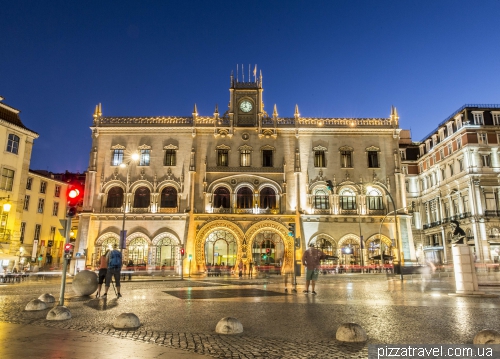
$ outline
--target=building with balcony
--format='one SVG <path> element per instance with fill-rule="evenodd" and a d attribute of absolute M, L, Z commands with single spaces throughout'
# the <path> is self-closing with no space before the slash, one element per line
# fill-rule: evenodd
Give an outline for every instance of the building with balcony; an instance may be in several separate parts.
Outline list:
<path fill-rule="evenodd" d="M 311 242 L 329 254 L 338 256 L 342 264 L 364 264 L 376 261 L 382 255 L 409 263 L 417 260 L 412 236 L 411 217 L 406 211 L 405 177 L 401 170 L 399 117 L 394 107 L 387 118 L 320 118 L 302 117 L 296 105 L 293 118 L 279 117 L 277 105 L 269 115 L 264 108 L 262 73 L 249 82 L 243 82 L 231 75 L 229 86 L 229 106 L 220 114 L 216 104 L 212 116 L 201 116 L 195 104 L 191 116 L 143 117 L 104 117 L 100 103 L 95 110 L 91 127 L 92 139 L 83 209 L 80 219 L 77 241 L 78 252 L 88 248 L 87 265 L 94 265 L 100 254 L 123 237 L 126 244 L 125 259 L 153 267 L 167 267 L 177 272 L 181 271 L 180 247 L 184 247 L 186 255 L 192 255 L 192 271 L 203 271 L 213 265 L 234 265 L 242 261 L 247 267 L 251 261 L 256 265 L 293 266 L 294 240 L 288 234 L 289 223 L 294 223 L 300 244 L 295 257 L 299 260 L 302 252 Z"/>
<path fill-rule="evenodd" d="M 26 183 L 34 140 L 38 138 L 38 134 L 24 126 L 19 115 L 20 111 L 3 103 L 3 98 L 0 96 L 0 142 L 2 146 L 0 160 L 0 260 L 4 269 L 12 268 L 15 261 L 19 258 L 21 246 L 21 224 L 23 216 L 23 204 L 22 200 L 25 195 Z M 7 203 L 11 204 L 9 210 L 2 206 Z"/>
<path fill-rule="evenodd" d="M 439 124 L 440 125 L 420 142 L 413 142 L 406 137 L 400 143 L 400 153 L 405 180 L 406 194 L 407 200 L 415 203 L 413 235 L 416 246 L 418 259 L 420 263 L 430 262 L 441 264 L 451 263 L 451 244 L 452 231 L 449 225 L 451 220 L 457 220 L 466 233 L 466 241 L 473 248 L 477 263 L 498 263 L 500 248 L 500 188 L 499 184 L 500 160 L 498 149 L 500 141 L 500 105 L 464 105 Z"/>

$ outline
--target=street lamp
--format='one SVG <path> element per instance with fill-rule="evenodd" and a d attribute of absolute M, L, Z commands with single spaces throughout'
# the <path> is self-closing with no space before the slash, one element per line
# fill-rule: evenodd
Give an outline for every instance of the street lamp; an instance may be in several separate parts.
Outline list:
<path fill-rule="evenodd" d="M 7 200 L 7 202 L 3 204 L 2 209 L 2 211 L 0 215 L 0 231 L 3 241 L 5 238 L 5 236 L 7 232 L 7 225 L 8 215 L 11 208 L 11 204 L 9 200 L 11 196 L 6 196 L 8 197 L 0 197 L 0 200 Z"/>
<path fill-rule="evenodd" d="M 131 156 L 129 163 L 121 163 L 120 166 L 122 168 L 127 168 L 126 182 L 126 186 L 124 195 L 123 214 L 122 225 L 122 229 L 120 233 L 120 251 L 122 252 L 126 245 L 126 235 L 125 226 L 127 207 L 127 195 L 129 191 L 129 187 L 130 183 L 129 182 L 130 168 L 132 163 L 136 163 L 140 157 L 138 153 L 134 152 Z"/>

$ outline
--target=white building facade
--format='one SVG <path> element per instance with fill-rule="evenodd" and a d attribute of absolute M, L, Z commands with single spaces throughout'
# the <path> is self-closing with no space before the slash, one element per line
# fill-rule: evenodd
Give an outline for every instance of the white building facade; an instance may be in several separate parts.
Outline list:
<path fill-rule="evenodd" d="M 83 210 L 80 219 L 77 242 L 78 252 L 88 248 L 88 265 L 94 265 L 99 255 L 111 244 L 120 242 L 120 232 L 126 230 L 125 259 L 144 264 L 150 268 L 168 268 L 176 272 L 202 272 L 214 265 L 233 266 L 242 261 L 245 265 L 266 266 L 291 268 L 294 258 L 299 261 L 305 248 L 311 243 L 331 255 L 339 257 L 340 264 L 351 265 L 378 263 L 380 258 L 408 263 L 416 262 L 411 216 L 407 212 L 405 176 L 402 172 L 399 151 L 400 130 L 397 110 L 392 108 L 389 118 L 302 118 L 296 105 L 294 117 L 286 118 L 279 117 L 276 104 L 271 115 L 264 110 L 262 74 L 251 82 L 241 82 L 231 75 L 228 110 L 220 115 L 216 105 L 212 116 L 200 116 L 195 105 L 190 117 L 105 117 L 99 104 L 93 116 L 92 139 Z M 295 249 L 293 237 L 289 236 L 289 223 L 294 224 L 300 247 Z M 190 261 L 181 261 L 180 250 L 183 246 Z M 132 154 L 138 154 L 138 160 L 132 159 Z"/>

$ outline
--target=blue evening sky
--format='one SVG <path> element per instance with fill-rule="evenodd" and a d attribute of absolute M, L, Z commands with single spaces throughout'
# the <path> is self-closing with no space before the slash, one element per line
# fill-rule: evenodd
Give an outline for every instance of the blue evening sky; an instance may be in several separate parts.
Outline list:
<path fill-rule="evenodd" d="M 444 119 L 465 103 L 500 104 L 500 0 L 360 1 L 216 1 L 19 1 L 2 0 L 1 9 L 0 93 L 5 103 L 21 111 L 21 118 L 26 126 L 41 135 L 35 142 L 31 165 L 31 169 L 45 169 L 55 172 L 87 170 L 91 142 L 90 129 L 94 107 L 101 101 L 104 116 L 190 116 L 196 102 L 200 116 L 212 116 L 216 103 L 223 114 L 229 100 L 229 77 L 231 72 L 244 63 L 246 80 L 249 64 L 263 73 L 265 110 L 270 113 L 276 103 L 280 117 L 292 117 L 296 103 L 303 117 L 388 117 L 391 105 L 397 106 L 400 117 L 400 128 L 411 129 L 413 141 L 420 141 Z"/>

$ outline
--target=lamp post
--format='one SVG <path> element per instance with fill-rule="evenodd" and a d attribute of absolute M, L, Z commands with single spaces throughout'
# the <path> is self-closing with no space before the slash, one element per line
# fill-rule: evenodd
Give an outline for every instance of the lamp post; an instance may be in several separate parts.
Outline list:
<path fill-rule="evenodd" d="M 11 204 L 9 200 L 11 196 L 6 196 L 8 197 L 0 197 L 0 200 L 7 200 L 7 202 L 3 204 L 2 209 L 2 211 L 0 215 L 0 230 L 2 237 L 2 241 L 5 241 L 5 236 L 7 232 L 7 225 L 8 215 L 11 208 Z"/>
<path fill-rule="evenodd" d="M 132 153 L 130 161 L 127 163 L 121 163 L 120 166 L 122 168 L 127 168 L 126 181 L 126 186 L 124 195 L 123 214 L 122 225 L 122 229 L 120 233 L 120 250 L 123 254 L 123 249 L 125 248 L 126 242 L 126 235 L 125 226 L 127 207 L 127 196 L 129 189 L 129 177 L 131 164 L 137 162 L 139 158 L 139 154 L 135 152 Z"/>

